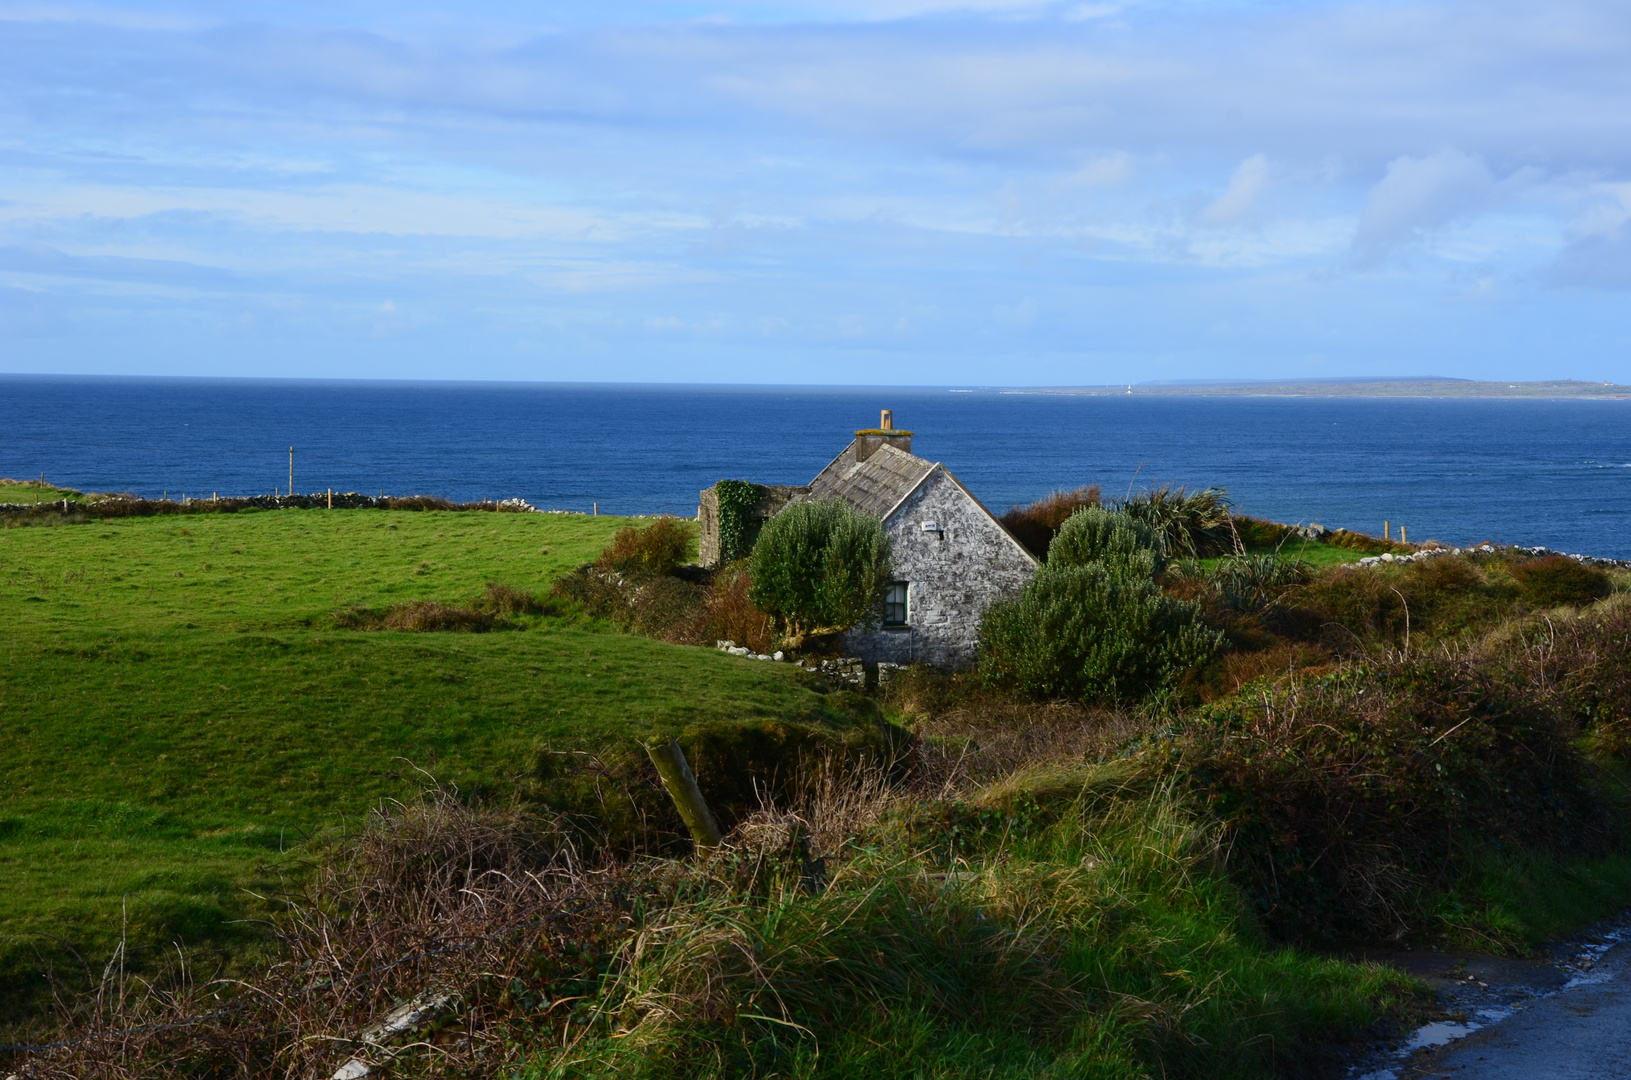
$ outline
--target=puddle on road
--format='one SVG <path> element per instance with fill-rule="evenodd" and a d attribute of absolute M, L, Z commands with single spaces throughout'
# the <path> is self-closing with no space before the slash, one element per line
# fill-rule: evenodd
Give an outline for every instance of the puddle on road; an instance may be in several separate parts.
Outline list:
<path fill-rule="evenodd" d="M 1560 942 L 1552 952 L 1552 964 L 1568 977 L 1561 984 L 1546 988 L 1514 984 L 1450 983 L 1439 990 L 1438 1002 L 1446 1012 L 1463 1015 L 1466 1019 L 1435 1021 L 1416 1029 L 1403 1043 L 1391 1048 L 1380 1048 L 1365 1056 L 1349 1072 L 1349 1080 L 1398 1080 L 1400 1072 L 1417 1052 L 1442 1047 L 1510 1016 L 1532 1003 L 1567 989 L 1603 982 L 1614 977 L 1616 964 L 1605 970 L 1598 963 L 1614 946 L 1631 941 L 1631 911 L 1585 935 Z"/>
<path fill-rule="evenodd" d="M 1397 1068 L 1418 1051 L 1444 1046 L 1512 1015 L 1518 1009 L 1505 1007 L 1479 1009 L 1466 1022 L 1446 1021 L 1431 1022 L 1416 1030 L 1409 1041 L 1392 1052 L 1389 1066 L 1355 1075 L 1353 1080 L 1398 1080 Z"/>
<path fill-rule="evenodd" d="M 1570 958 L 1559 962 L 1559 966 L 1570 975 L 1563 989 L 1603 982 L 1612 977 L 1612 972 L 1598 969 L 1598 963 L 1607 952 L 1615 946 L 1631 939 L 1631 920 L 1625 920 L 1583 944 Z"/>

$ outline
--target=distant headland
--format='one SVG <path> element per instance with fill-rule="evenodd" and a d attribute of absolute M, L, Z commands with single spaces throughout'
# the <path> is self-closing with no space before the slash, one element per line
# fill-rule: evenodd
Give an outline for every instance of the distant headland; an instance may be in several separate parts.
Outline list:
<path fill-rule="evenodd" d="M 1074 395 L 1297 397 L 1390 398 L 1440 398 L 1631 399 L 1631 385 L 1577 380 L 1509 381 L 1485 381 L 1439 377 L 1411 377 L 1403 378 L 1348 378 L 1281 380 L 1206 381 L 1193 380 L 1076 387 L 1038 388 L 1015 392 Z"/>

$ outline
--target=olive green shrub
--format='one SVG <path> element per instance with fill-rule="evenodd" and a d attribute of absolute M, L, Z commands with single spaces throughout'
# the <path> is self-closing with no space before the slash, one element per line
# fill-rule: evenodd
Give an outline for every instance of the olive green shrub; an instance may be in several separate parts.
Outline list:
<path fill-rule="evenodd" d="M 891 543 L 880 520 L 835 498 L 793 503 L 764 524 L 750 559 L 750 598 L 754 606 L 772 616 L 785 635 L 787 643 L 797 648 L 809 637 L 875 622 L 881 615 L 883 596 L 892 575 Z"/>
<path fill-rule="evenodd" d="M 1224 647 L 1223 635 L 1205 624 L 1197 604 L 1164 595 L 1158 581 L 1163 565 L 1151 528 L 1125 514 L 1090 505 L 1067 519 L 1050 547 L 1049 559 L 1018 597 L 989 606 L 981 622 L 981 673 L 987 681 L 1042 697 L 1130 701 L 1176 682 L 1187 672 L 1210 662 Z"/>

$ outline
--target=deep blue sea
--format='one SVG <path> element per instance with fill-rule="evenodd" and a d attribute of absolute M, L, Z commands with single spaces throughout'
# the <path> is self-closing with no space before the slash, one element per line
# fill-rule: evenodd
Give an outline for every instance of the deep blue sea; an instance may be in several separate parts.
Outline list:
<path fill-rule="evenodd" d="M 460 500 L 519 496 L 540 507 L 616 513 L 695 513 L 698 491 L 722 478 L 804 484 L 886 406 L 914 436 L 914 453 L 943 463 L 995 512 L 1059 489 L 1094 483 L 1117 495 L 1151 482 L 1222 486 L 1242 513 L 1379 533 L 1384 519 L 1407 526 L 1412 541 L 1537 543 L 1575 552 L 1631 558 L 1631 400 L 1583 401 L 1082 396 L 967 390 L 336 382 L 75 378 L 0 375 L 0 476 L 39 477 L 84 490 L 202 496 L 286 491 L 289 446 L 295 446 L 295 489 L 434 494 Z"/>

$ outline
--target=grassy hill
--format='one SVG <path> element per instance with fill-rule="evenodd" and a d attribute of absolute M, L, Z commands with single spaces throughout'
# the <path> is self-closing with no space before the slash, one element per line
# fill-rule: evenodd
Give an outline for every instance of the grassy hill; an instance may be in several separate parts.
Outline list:
<path fill-rule="evenodd" d="M 787 668 L 605 632 L 581 621 L 532 616 L 490 633 L 365 632 L 340 628 L 331 614 L 356 605 L 379 609 L 415 599 L 467 604 L 491 582 L 542 593 L 557 574 L 592 557 L 629 518 L 440 512 L 285 510 L 147 518 L 0 530 L 0 724 L 7 750 L 0 787 L 0 980 L 14 986 L 44 958 L 72 966 L 74 951 L 98 971 L 124 925 L 136 946 L 163 946 L 172 940 L 240 947 L 253 931 L 237 922 L 254 907 L 244 888 L 265 890 L 297 863 L 301 839 L 376 804 L 423 788 L 424 770 L 465 790 L 503 790 L 531 772 L 539 746 L 602 746 L 703 720 L 808 715 L 823 705 Z"/>

